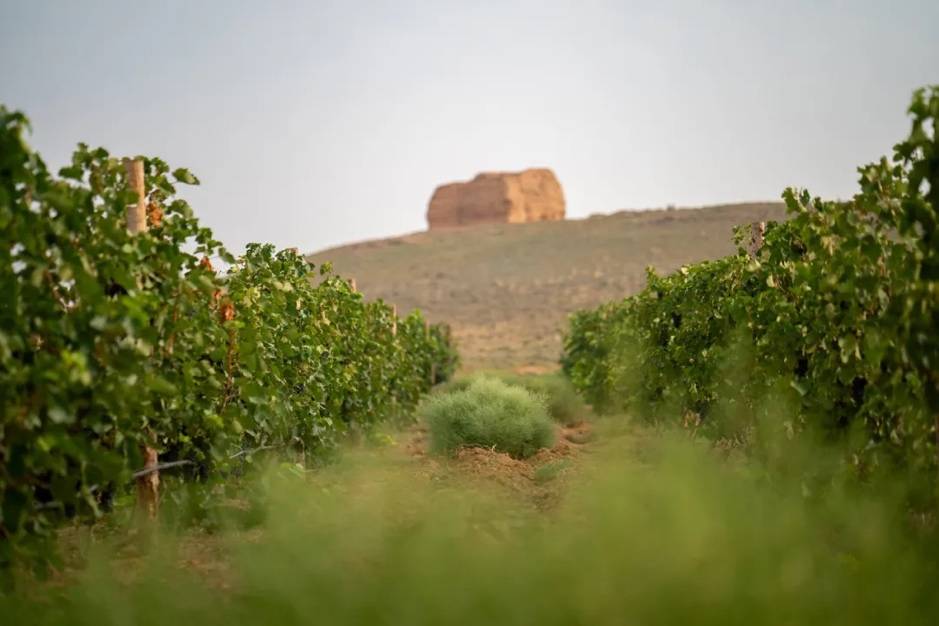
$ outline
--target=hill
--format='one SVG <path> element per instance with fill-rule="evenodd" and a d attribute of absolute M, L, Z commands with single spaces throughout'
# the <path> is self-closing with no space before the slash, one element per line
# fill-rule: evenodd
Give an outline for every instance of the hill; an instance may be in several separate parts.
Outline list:
<path fill-rule="evenodd" d="M 522 224 L 490 224 L 445 231 L 424 232 L 332 248 L 308 256 L 316 265 L 329 260 L 341 275 L 355 279 L 358 287 L 369 299 L 380 298 L 397 305 L 400 313 L 418 307 L 433 321 L 451 322 L 466 369 L 507 368 L 537 371 L 556 367 L 568 313 L 637 292 L 645 283 L 645 267 L 652 266 L 661 272 L 673 271 L 682 265 L 733 253 L 733 226 L 757 221 L 783 219 L 785 209 L 781 203 L 751 203 L 689 209 L 628 211 L 576 220 Z"/>

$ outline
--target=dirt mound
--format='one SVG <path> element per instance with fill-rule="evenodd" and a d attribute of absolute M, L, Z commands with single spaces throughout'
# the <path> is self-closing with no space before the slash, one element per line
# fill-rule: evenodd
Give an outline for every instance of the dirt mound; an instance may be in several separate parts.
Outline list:
<path fill-rule="evenodd" d="M 482 447 L 468 447 L 458 450 L 452 458 L 440 458 L 427 455 L 427 432 L 421 427 L 416 428 L 405 445 L 408 455 L 422 459 L 424 474 L 432 479 L 448 476 L 456 476 L 499 486 L 514 496 L 532 502 L 538 509 L 548 509 L 559 501 L 561 490 L 556 477 L 565 473 L 572 466 L 572 462 L 589 440 L 591 431 L 589 423 L 585 422 L 571 427 L 558 427 L 556 441 L 552 448 L 540 450 L 529 459 L 516 459 L 505 453 Z"/>
<path fill-rule="evenodd" d="M 570 427 L 558 427 L 556 442 L 552 448 L 540 450 L 528 460 L 536 465 L 569 458 L 578 454 L 583 446 L 591 440 L 592 432 L 589 422 L 583 422 Z"/>
<path fill-rule="evenodd" d="M 507 454 L 484 448 L 476 447 L 469 447 L 458 450 L 454 458 L 453 462 L 460 472 L 472 477 L 490 480 L 514 491 L 523 492 L 530 491 L 534 477 L 534 466 L 528 462 L 512 458 Z"/>
<path fill-rule="evenodd" d="M 562 189 L 553 172 L 548 169 L 529 169 L 518 173 L 481 173 L 470 181 L 446 184 L 437 188 L 431 198 L 427 215 L 430 230 L 489 223 L 523 223 L 565 219 L 565 202 Z"/>

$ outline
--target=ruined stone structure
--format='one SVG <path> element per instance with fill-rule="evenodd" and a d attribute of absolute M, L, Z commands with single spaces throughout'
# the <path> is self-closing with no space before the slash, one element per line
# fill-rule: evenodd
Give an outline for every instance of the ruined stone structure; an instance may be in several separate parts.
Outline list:
<path fill-rule="evenodd" d="M 490 223 L 520 223 L 551 220 L 563 220 L 565 215 L 565 202 L 562 189 L 556 177 L 549 168 L 527 169 L 517 173 L 480 173 L 471 181 L 445 184 L 435 190 L 429 204 L 427 215 L 429 229 L 436 229 Z"/>

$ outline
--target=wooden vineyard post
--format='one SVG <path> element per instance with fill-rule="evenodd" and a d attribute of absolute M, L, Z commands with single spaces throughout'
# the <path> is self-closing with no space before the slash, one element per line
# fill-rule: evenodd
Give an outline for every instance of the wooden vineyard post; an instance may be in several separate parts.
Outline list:
<path fill-rule="evenodd" d="M 398 321 L 397 312 L 397 306 L 393 304 L 392 307 L 392 336 L 395 337 L 397 336 L 397 319 Z"/>
<path fill-rule="evenodd" d="M 143 512 L 148 520 L 156 519 L 159 508 L 159 488 L 158 453 L 155 448 L 145 445 L 143 450 L 144 464 L 144 470 L 152 470 L 136 479 L 137 491 L 137 503 L 138 511 Z M 129 188 L 137 193 L 137 203 L 128 205 L 126 212 L 127 227 L 129 232 L 134 235 L 147 231 L 147 207 L 144 174 L 144 165 L 142 159 L 125 159 L 124 164 L 127 174 Z"/>
<path fill-rule="evenodd" d="M 137 504 L 138 510 L 148 520 L 156 520 L 159 508 L 159 486 L 158 453 L 156 449 L 145 445 L 143 450 L 144 458 L 144 470 L 151 470 L 136 479 L 137 489 Z"/>
<path fill-rule="evenodd" d="M 125 159 L 124 164 L 128 178 L 128 185 L 137 195 L 137 203 L 128 205 L 126 213 L 127 229 L 132 234 L 137 234 L 147 230 L 147 221 L 143 161 L 139 159 Z"/>

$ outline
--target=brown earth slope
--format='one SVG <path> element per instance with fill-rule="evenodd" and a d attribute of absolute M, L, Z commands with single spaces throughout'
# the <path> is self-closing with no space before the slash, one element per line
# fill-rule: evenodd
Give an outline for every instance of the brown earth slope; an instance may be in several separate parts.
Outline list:
<path fill-rule="evenodd" d="M 523 224 L 493 224 L 409 235 L 329 249 L 309 256 L 317 264 L 330 260 L 339 274 L 355 279 L 360 290 L 370 299 L 379 298 L 397 304 L 401 313 L 419 307 L 433 321 L 447 321 L 452 325 L 466 370 L 485 368 L 511 368 L 537 371 L 556 367 L 568 313 L 637 292 L 645 283 L 645 267 L 652 266 L 661 272 L 670 272 L 685 264 L 726 255 L 735 251 L 732 230 L 735 225 L 783 218 L 784 210 L 780 202 L 715 206 L 707 208 L 626 212 L 577 220 Z"/>

